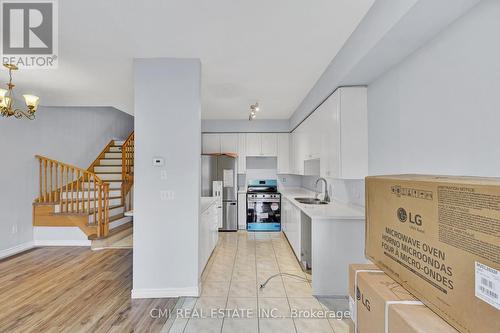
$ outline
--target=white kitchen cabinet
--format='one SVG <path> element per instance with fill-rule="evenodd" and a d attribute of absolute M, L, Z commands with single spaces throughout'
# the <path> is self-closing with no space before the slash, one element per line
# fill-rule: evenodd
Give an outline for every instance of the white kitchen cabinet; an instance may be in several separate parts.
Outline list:
<path fill-rule="evenodd" d="M 246 136 L 246 152 L 247 156 L 261 156 L 261 134 L 259 133 L 247 133 Z"/>
<path fill-rule="evenodd" d="M 241 174 L 247 173 L 246 172 L 246 134 L 242 133 L 237 134 L 238 146 L 238 173 Z"/>
<path fill-rule="evenodd" d="M 277 156 L 277 134 L 275 133 L 262 133 L 261 136 L 261 155 L 270 157 Z"/>
<path fill-rule="evenodd" d="M 246 152 L 247 156 L 277 156 L 277 133 L 247 133 L 246 138 Z"/>
<path fill-rule="evenodd" d="M 199 275 L 201 275 L 208 261 L 208 260 L 217 244 L 218 240 L 219 218 L 218 201 L 214 201 L 200 216 L 199 235 L 199 246 L 198 250 L 199 254 Z"/>
<path fill-rule="evenodd" d="M 246 204 L 246 193 L 238 193 L 238 229 L 242 230 L 246 230 L 246 219 L 247 215 Z"/>
<path fill-rule="evenodd" d="M 305 160 L 309 160 L 316 159 L 320 158 L 321 147 L 318 143 L 321 135 L 321 131 L 319 130 L 322 126 L 321 120 L 319 114 L 315 111 L 308 117 L 304 123 L 305 128 L 303 129 L 304 141 L 304 153 Z"/>
<path fill-rule="evenodd" d="M 338 178 L 340 175 L 340 157 L 341 153 L 340 148 L 340 128 L 339 121 L 340 95 L 335 93 L 323 103 L 316 111 L 319 115 L 321 120 L 320 137 L 321 152 L 320 165 L 320 175 L 323 177 L 333 177 Z"/>
<path fill-rule="evenodd" d="M 300 126 L 292 133 L 292 141 L 293 145 L 292 149 L 293 151 L 292 156 L 293 174 L 304 175 L 304 162 L 306 159 L 306 144 L 307 146 L 306 137 L 302 127 L 301 129 Z"/>
<path fill-rule="evenodd" d="M 205 134 L 202 134 L 202 153 L 207 154 L 220 153 L 221 149 L 221 147 L 220 134 L 207 133 L 203 133 Z"/>
<path fill-rule="evenodd" d="M 282 202 L 283 206 L 284 214 L 282 221 L 282 229 L 288 240 L 298 260 L 301 261 L 301 210 L 297 207 L 287 199 L 283 198 Z"/>
<path fill-rule="evenodd" d="M 292 132 L 292 170 L 294 174 L 304 175 L 304 161 L 320 158 L 320 175 L 324 177 L 344 179 L 362 179 L 367 175 L 368 169 L 367 105 L 367 94 L 366 87 L 343 87 L 338 89 Z"/>
<path fill-rule="evenodd" d="M 223 153 L 228 153 L 237 154 L 238 152 L 238 134 L 234 133 L 223 133 L 225 134 L 220 134 L 220 146 L 221 144 L 220 152 Z"/>
<path fill-rule="evenodd" d="M 287 174 L 291 173 L 290 162 L 291 162 L 290 149 L 290 133 L 278 133 L 277 136 L 278 147 L 277 156 L 277 174 Z"/>
<path fill-rule="evenodd" d="M 347 87 L 337 89 L 337 91 L 325 101 L 325 105 L 322 125 L 331 129 L 324 138 L 325 142 L 321 144 L 332 148 L 322 151 L 322 158 L 324 161 L 321 165 L 321 176 L 345 179 L 363 179 L 368 173 L 368 153 L 367 110 L 367 91 L 365 87 Z"/>

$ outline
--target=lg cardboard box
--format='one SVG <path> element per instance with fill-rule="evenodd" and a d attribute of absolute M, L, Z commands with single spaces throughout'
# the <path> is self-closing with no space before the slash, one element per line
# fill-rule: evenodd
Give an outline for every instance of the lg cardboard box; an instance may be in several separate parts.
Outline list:
<path fill-rule="evenodd" d="M 357 278 L 356 291 L 355 295 L 357 298 L 357 314 L 356 333 L 458 333 L 455 329 L 419 301 L 399 284 L 384 273 L 374 271 L 370 272 L 358 270 Z M 350 272 L 354 271 L 351 265 Z M 354 277 L 353 273 L 350 278 Z"/>
<path fill-rule="evenodd" d="M 356 311 L 357 313 L 356 304 L 356 298 L 357 280 L 360 273 L 367 272 L 382 272 L 376 265 L 369 263 L 363 264 L 349 264 L 349 289 L 348 293 L 349 303 L 349 307 L 351 318 L 355 323 L 356 319 Z"/>
<path fill-rule="evenodd" d="M 436 314 L 430 310 L 426 305 L 416 305 L 394 304 L 388 308 L 388 332 L 407 333 L 457 333 L 458 331 L 451 326 Z"/>
<path fill-rule="evenodd" d="M 465 177 L 452 177 L 412 175 L 366 177 L 366 255 L 381 269 L 461 332 L 500 332 L 500 179 Z"/>
<path fill-rule="evenodd" d="M 388 306 L 393 302 L 417 302 L 421 304 L 418 300 L 400 285 L 390 278 L 383 272 L 362 272 L 358 276 L 356 291 L 356 316 L 355 325 L 357 333 L 385 333 L 387 319 L 385 314 L 388 314 Z"/>

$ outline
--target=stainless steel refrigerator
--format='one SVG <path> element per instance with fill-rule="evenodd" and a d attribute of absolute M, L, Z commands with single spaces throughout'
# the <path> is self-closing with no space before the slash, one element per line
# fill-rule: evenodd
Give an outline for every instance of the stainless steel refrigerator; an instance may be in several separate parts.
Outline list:
<path fill-rule="evenodd" d="M 237 159 L 234 157 L 226 155 L 201 155 L 201 167 L 202 171 L 201 180 L 201 196 L 213 196 L 213 181 L 222 181 L 223 226 L 220 230 L 227 231 L 237 231 L 238 224 L 237 219 Z"/>

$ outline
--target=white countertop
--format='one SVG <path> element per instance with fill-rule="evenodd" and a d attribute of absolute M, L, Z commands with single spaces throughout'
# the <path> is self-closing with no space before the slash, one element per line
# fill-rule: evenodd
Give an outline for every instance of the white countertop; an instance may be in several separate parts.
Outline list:
<path fill-rule="evenodd" d="M 201 197 L 200 200 L 200 213 L 202 213 L 206 210 L 213 204 L 218 201 L 218 197 Z"/>
<path fill-rule="evenodd" d="M 313 220 L 324 219 L 342 219 L 365 220 L 365 211 L 363 207 L 345 204 L 337 201 L 333 201 L 328 204 L 320 205 L 301 204 L 293 198 L 298 197 L 314 197 L 316 193 L 307 189 L 298 187 L 280 187 L 279 192 L 287 199 Z"/>

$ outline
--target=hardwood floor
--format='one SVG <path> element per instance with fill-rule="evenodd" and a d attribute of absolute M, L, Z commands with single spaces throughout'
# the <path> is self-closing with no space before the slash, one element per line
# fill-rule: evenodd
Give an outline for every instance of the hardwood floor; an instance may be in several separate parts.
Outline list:
<path fill-rule="evenodd" d="M 87 248 L 73 247 L 42 247 L 0 261 L 0 332 L 159 332 L 167 318 L 155 319 L 150 316 L 150 310 L 154 308 L 165 309 L 173 309 L 177 299 L 165 299 L 131 300 L 130 293 L 132 286 L 132 250 L 107 250 L 94 252 Z"/>

